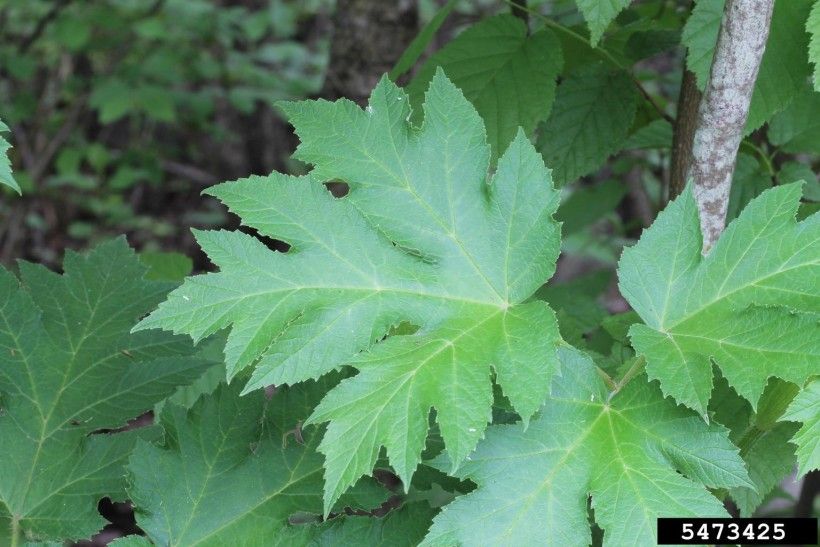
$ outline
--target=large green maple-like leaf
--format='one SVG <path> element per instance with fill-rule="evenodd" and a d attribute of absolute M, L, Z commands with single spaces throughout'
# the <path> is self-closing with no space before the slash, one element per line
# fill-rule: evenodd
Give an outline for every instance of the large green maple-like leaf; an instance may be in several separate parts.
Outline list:
<path fill-rule="evenodd" d="M 472 451 L 490 420 L 492 399 L 491 371 L 518 413 L 527 420 L 543 401 L 556 365 L 555 346 L 559 337 L 552 310 L 542 301 L 524 302 L 552 274 L 559 247 L 559 225 L 551 218 L 559 201 L 542 160 L 521 131 L 501 158 L 492 179 L 487 176 L 490 155 L 481 118 L 457 88 L 439 70 L 427 93 L 422 127 L 411 127 L 407 95 L 386 78 L 376 87 L 365 111 L 348 100 L 292 103 L 284 107 L 301 139 L 296 157 L 315 166 L 309 177 L 297 178 L 276 174 L 224 184 L 210 191 L 259 232 L 293 245 L 287 253 L 270 252 L 259 240 L 239 232 L 199 232 L 199 242 L 221 272 L 190 278 L 137 328 L 166 328 L 198 338 L 232 325 L 225 352 L 230 373 L 255 363 L 255 371 L 245 390 L 315 378 L 341 365 L 352 364 L 360 372 L 332 390 L 313 413 L 311 422 L 331 421 L 320 449 L 326 456 L 326 512 L 346 488 L 372 469 L 382 446 L 406 486 L 419 462 L 432 406 L 454 467 Z M 336 179 L 350 184 L 350 193 L 335 200 L 320 183 Z M 385 336 L 400 322 L 418 327 L 414 334 Z"/>
<path fill-rule="evenodd" d="M 105 522 L 96 510 L 99 498 L 125 499 L 123 465 L 139 432 L 91 434 L 98 430 L 118 428 L 202 373 L 212 362 L 192 356 L 191 341 L 162 332 L 129 334 L 129 330 L 139 317 L 155 306 L 173 285 L 142 280 L 146 269 L 122 239 L 99 246 L 86 257 L 68 252 L 62 276 L 38 266 L 22 262 L 20 283 L 12 274 L 0 268 L 0 435 L 0 540 L 13 534 L 33 540 L 83 538 L 99 530 Z"/>
<path fill-rule="evenodd" d="M 809 39 L 805 31 L 805 26 L 812 0 L 776 0 L 766 50 L 762 59 L 751 102 L 746 127 L 747 134 L 758 128 L 791 103 L 803 87 L 810 73 L 807 55 Z M 725 0 L 698 0 L 683 32 L 682 43 L 688 48 L 687 67 L 696 74 L 698 87 L 705 90 L 719 32 Z"/>
<path fill-rule="evenodd" d="M 802 475 L 814 469 L 820 469 L 820 381 L 814 381 L 799 393 L 787 410 L 782 419 L 789 421 L 803 422 L 802 426 L 793 437 L 792 442 L 798 446 L 797 453 L 800 474 Z"/>
<path fill-rule="evenodd" d="M 439 66 L 472 103 L 484 121 L 494 158 L 503 153 L 521 126 L 527 135 L 531 135 L 537 124 L 548 117 L 555 95 L 556 79 L 563 65 L 563 60 L 560 41 L 549 29 L 543 29 L 530 35 L 525 24 L 519 18 L 506 14 L 485 19 L 461 33 L 426 61 L 408 88 L 414 108 L 421 105 L 424 93 Z"/>
<path fill-rule="evenodd" d="M 728 487 L 751 484 L 737 450 L 721 426 L 705 424 L 698 416 L 664 398 L 657 388 L 640 375 L 615 394 L 609 393 L 590 359 L 575 348 L 559 349 L 562 362 L 561 376 L 557 376 L 541 413 L 525 428 L 521 424 L 489 427 L 486 437 L 457 473 L 475 482 L 479 488 L 444 507 L 427 535 L 424 545 L 589 545 L 591 541 L 587 502 L 591 494 L 596 523 L 604 530 L 604 545 L 655 545 L 656 518 L 662 516 L 726 516 L 722 504 L 703 487 Z"/>
<path fill-rule="evenodd" d="M 646 324 L 632 326 L 629 334 L 636 351 L 646 356 L 649 377 L 659 380 L 663 391 L 704 415 L 713 385 L 712 362 L 716 363 L 731 386 L 755 407 L 769 377 L 775 376 L 802 385 L 810 375 L 820 373 L 820 252 L 820 213 L 799 222 L 794 221 L 802 191 L 799 182 L 767 190 L 753 200 L 727 228 L 706 258 L 701 255 L 702 242 L 697 207 L 690 187 L 662 212 L 636 245 L 624 251 L 619 264 L 619 283 L 621 292 Z"/>
<path fill-rule="evenodd" d="M 14 190 L 19 194 L 21 193 L 20 187 L 14 179 L 12 173 L 10 160 L 8 159 L 7 152 L 12 146 L 2 137 L 2 133 L 8 132 L 9 128 L 0 119 L 0 184 L 6 185 Z"/>

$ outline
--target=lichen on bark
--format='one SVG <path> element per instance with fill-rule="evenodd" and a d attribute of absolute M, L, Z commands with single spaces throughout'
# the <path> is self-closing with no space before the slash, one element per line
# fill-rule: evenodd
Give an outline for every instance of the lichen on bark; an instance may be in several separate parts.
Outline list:
<path fill-rule="evenodd" d="M 768 37 L 774 0 L 726 0 L 724 11 L 708 83 L 699 107 L 697 127 L 694 138 L 692 160 L 688 170 L 687 180 L 692 180 L 700 214 L 704 254 L 714 245 L 724 227 L 733 173 L 738 149 L 742 138 L 757 75 Z"/>

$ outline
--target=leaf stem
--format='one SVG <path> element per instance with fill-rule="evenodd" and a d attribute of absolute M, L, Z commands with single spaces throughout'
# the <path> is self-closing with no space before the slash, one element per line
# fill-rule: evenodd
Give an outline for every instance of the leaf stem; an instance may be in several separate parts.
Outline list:
<path fill-rule="evenodd" d="M 617 384 L 609 374 L 599 367 L 596 366 L 595 369 L 597 373 L 602 379 L 610 390 L 617 390 Z"/>
<path fill-rule="evenodd" d="M 18 547 L 20 539 L 20 535 L 21 531 L 19 518 L 15 516 L 12 516 L 11 539 L 10 547 Z"/>
<path fill-rule="evenodd" d="M 514 0 L 502 0 L 515 9 L 531 14 L 540 20 L 548 27 L 562 33 L 571 38 L 589 47 L 597 55 L 615 67 L 628 73 L 631 80 L 643 97 L 663 119 L 671 123 L 675 120 L 662 109 L 634 75 L 631 70 L 626 67 L 604 48 L 592 46 L 588 39 L 582 35 L 550 18 L 527 6 Z"/>
<path fill-rule="evenodd" d="M 771 159 L 764 150 L 749 139 L 745 139 L 741 141 L 741 147 L 744 147 L 752 152 L 760 158 L 770 176 L 775 176 L 775 171 Z"/>
<path fill-rule="evenodd" d="M 609 403 L 614 396 L 619 392 L 635 377 L 642 371 L 646 363 L 646 359 L 643 355 L 639 355 L 635 360 L 631 366 L 620 380 L 615 385 L 613 390 L 609 394 L 607 398 L 607 403 Z"/>

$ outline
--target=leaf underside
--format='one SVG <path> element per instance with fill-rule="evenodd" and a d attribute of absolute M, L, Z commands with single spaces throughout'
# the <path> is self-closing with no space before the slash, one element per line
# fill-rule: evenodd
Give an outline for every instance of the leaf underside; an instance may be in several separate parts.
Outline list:
<path fill-rule="evenodd" d="M 411 126 L 408 96 L 385 77 L 375 89 L 365 110 L 346 100 L 290 103 L 283 106 L 302 141 L 295 156 L 315 167 L 309 176 L 297 178 L 276 173 L 220 185 L 208 191 L 262 234 L 291 244 L 288 253 L 271 252 L 257 239 L 239 232 L 198 232 L 199 243 L 221 271 L 190 278 L 136 328 L 163 328 L 200 338 L 230 326 L 225 354 L 229 375 L 252 365 L 255 369 L 246 390 L 316 378 L 341 365 L 352 365 L 360 374 L 341 383 L 322 400 L 308 422 L 330 422 L 320 449 L 326 456 L 325 512 L 356 479 L 370 472 L 383 445 L 392 466 L 407 486 L 420 458 L 432 406 L 453 467 L 472 451 L 489 421 L 492 399 L 491 371 L 516 410 L 526 421 L 543 401 L 556 366 L 555 347 L 559 337 L 553 313 L 544 302 L 525 300 L 552 275 L 559 248 L 559 225 L 551 218 L 559 199 L 540 157 L 521 131 L 500 159 L 492 179 L 487 176 L 490 157 L 483 124 L 475 109 L 439 69 L 427 90 L 422 127 Z M 344 198 L 334 199 L 323 186 L 324 181 L 344 181 L 351 189 Z M 390 334 L 400 324 L 414 326 L 413 334 Z"/>
<path fill-rule="evenodd" d="M 727 228 L 707 257 L 702 256 L 697 207 L 690 187 L 662 212 L 636 245 L 624 251 L 619 264 L 619 284 L 621 292 L 646 324 L 631 327 L 630 336 L 636 351 L 646 356 L 648 377 L 659 380 L 664 393 L 704 415 L 713 385 L 712 363 L 716 363 L 729 384 L 755 408 L 769 377 L 775 376 L 802 386 L 810 376 L 820 373 L 820 292 L 820 262 L 816 253 L 820 233 L 820 214 L 815 214 L 799 223 L 794 219 L 802 192 L 800 182 L 769 189 L 753 200 Z"/>
<path fill-rule="evenodd" d="M 477 483 L 478 489 L 453 501 L 436 517 L 424 545 L 589 545 L 591 541 L 587 502 L 590 495 L 596 523 L 604 530 L 604 545 L 655 545 L 657 516 L 726 516 L 723 506 L 705 487 L 752 486 L 737 450 L 721 426 L 705 424 L 698 416 L 664 398 L 655 386 L 638 377 L 612 398 L 588 357 L 577 350 L 568 348 L 559 350 L 563 367 L 539 416 L 525 428 L 519 425 L 489 427 L 486 437 L 457 473 Z"/>

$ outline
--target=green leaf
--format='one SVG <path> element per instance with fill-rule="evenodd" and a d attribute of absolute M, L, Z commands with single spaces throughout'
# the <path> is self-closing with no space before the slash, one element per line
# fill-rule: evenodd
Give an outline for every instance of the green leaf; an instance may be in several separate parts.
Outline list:
<path fill-rule="evenodd" d="M 816 0 L 812 8 L 806 23 L 806 30 L 810 36 L 810 41 L 808 53 L 809 59 L 814 66 L 814 89 L 820 92 L 820 3 Z"/>
<path fill-rule="evenodd" d="M 810 69 L 806 52 L 808 48 L 808 37 L 804 28 L 812 0 L 776 0 L 766 50 L 761 61 L 746 125 L 747 134 L 758 128 L 770 119 L 773 115 L 787 107 L 805 85 Z M 725 0 L 698 0 L 684 29 L 682 43 L 688 48 L 687 67 L 696 74 L 698 86 L 701 90 L 705 89 L 718 36 Z"/>
<path fill-rule="evenodd" d="M 291 244 L 288 253 L 271 252 L 259 240 L 239 232 L 200 232 L 197 239 L 221 272 L 192 277 L 136 328 L 163 328 L 190 334 L 195 340 L 232 325 L 225 352 L 229 375 L 252 365 L 256 366 L 246 391 L 316 378 L 345 363 L 360 372 L 333 389 L 310 417 L 311 422 L 331 421 L 320 449 L 326 456 L 325 512 L 356 479 L 372 470 L 382 446 L 404 484 L 409 484 L 424 445 L 431 406 L 455 467 L 473 450 L 489 421 L 492 401 L 491 371 L 516 410 L 526 420 L 542 403 L 556 366 L 555 346 L 559 337 L 554 315 L 545 302 L 524 302 L 552 275 L 559 248 L 559 225 L 551 218 L 559 202 L 546 167 L 521 131 L 501 159 L 492 178 L 487 175 L 490 157 L 480 116 L 440 70 L 431 83 L 424 107 L 425 121 L 421 128 L 410 127 L 407 95 L 385 77 L 373 92 L 366 111 L 347 100 L 292 103 L 284 107 L 302 141 L 296 157 L 315 166 L 310 175 L 298 179 L 276 173 L 220 185 L 210 190 L 259 233 Z M 350 185 L 349 195 L 335 200 L 321 183 L 342 180 Z M 398 324 L 414 325 L 410 333 L 389 335 Z"/>
<path fill-rule="evenodd" d="M 704 487 L 727 487 L 751 484 L 737 450 L 720 425 L 708 425 L 691 412 L 672 403 L 641 375 L 626 385 L 620 392 L 611 397 L 589 358 L 575 349 L 559 349 L 563 367 L 541 412 L 525 429 L 521 424 L 489 427 L 486 438 L 457 473 L 477 483 L 478 489 L 453 501 L 436 517 L 424 544 L 430 545 L 590 545 L 591 539 L 586 502 L 591 495 L 596 522 L 604 531 L 604 546 L 655 545 L 657 516 L 726 516 L 724 508 Z"/>
<path fill-rule="evenodd" d="M 342 519 L 333 519 L 313 540 L 309 545 L 319 547 L 358 546 L 379 547 L 415 547 L 421 542 L 430 526 L 434 512 L 426 503 L 419 502 L 406 505 L 397 510 L 393 510 L 384 517 L 380 518 L 353 516 Z"/>
<path fill-rule="evenodd" d="M 777 174 L 777 179 L 779 184 L 785 184 L 793 182 L 805 182 L 803 193 L 803 199 L 815 202 L 820 202 L 820 181 L 817 176 L 812 170 L 811 166 L 806 164 L 795 161 L 786 161 L 780 166 L 780 170 Z"/>
<path fill-rule="evenodd" d="M 590 29 L 590 41 L 593 46 L 597 45 L 606 29 L 619 13 L 630 4 L 632 0 L 576 0 L 579 9 L 583 15 Z"/>
<path fill-rule="evenodd" d="M 730 495 L 735 501 L 742 516 L 752 516 L 754 512 L 761 504 L 769 493 L 793 471 L 795 460 L 795 447 L 789 440 L 797 429 L 793 424 L 779 424 L 771 429 L 758 432 L 744 449 L 741 454 L 748 467 L 750 478 L 755 487 L 741 486 L 730 489 Z"/>
<path fill-rule="evenodd" d="M 67 253 L 62 276 L 28 263 L 20 263 L 21 281 L 0 268 L 0 390 L 4 406 L 0 419 L 0 444 L 5 450 L 0 462 L 0 516 L 0 531 L 16 528 L 30 540 L 82 539 L 91 535 L 106 523 L 97 511 L 97 503 L 103 496 L 124 500 L 123 466 L 137 436 L 146 430 L 112 434 L 94 434 L 103 430 L 119 428 L 173 392 L 177 386 L 195 380 L 213 362 L 193 357 L 190 342 L 161 332 L 128 334 L 133 323 L 162 299 L 170 285 L 142 280 L 145 270 L 123 239 L 101 245 L 87 256 Z"/>
<path fill-rule="evenodd" d="M 798 446 L 797 455 L 799 466 L 798 470 L 800 475 L 804 475 L 812 470 L 820 469 L 820 381 L 814 381 L 799 393 L 787 410 L 783 417 L 785 421 L 803 422 L 802 426 L 791 440 Z"/>
<path fill-rule="evenodd" d="M 612 213 L 629 190 L 621 181 L 607 180 L 598 184 L 574 188 L 571 194 L 561 204 L 556 214 L 556 220 L 562 223 L 562 235 L 567 237 L 580 231 Z"/>
<path fill-rule="evenodd" d="M 820 236 L 820 214 L 798 223 L 794 219 L 802 191 L 798 183 L 765 190 L 730 224 L 708 256 L 702 257 L 697 207 L 690 187 L 664 210 L 635 246 L 625 250 L 619 264 L 620 291 L 646 324 L 633 326 L 629 333 L 636 351 L 646 356 L 649 377 L 659 380 L 664 393 L 704 415 L 712 387 L 712 362 L 716 363 L 732 387 L 755 407 L 769 377 L 774 376 L 799 384 L 820 370 L 820 328 L 816 315 L 820 310 L 820 264 L 816 247 Z"/>
<path fill-rule="evenodd" d="M 138 443 L 128 463 L 130 485 L 128 491 L 134 505 L 138 524 L 155 544 L 166 546 L 203 545 L 248 545 L 264 543 L 264 538 L 273 538 L 299 531 L 287 530 L 289 517 L 298 512 L 320 514 L 322 506 L 322 456 L 315 451 L 321 433 L 313 427 L 301 433 L 304 442 L 300 442 L 295 429 L 309 414 L 321 395 L 329 386 L 327 381 L 280 389 L 269 401 L 261 390 L 240 398 L 238 386 L 221 386 L 212 395 L 204 397 L 190 410 L 167 404 L 159 421 L 165 431 L 165 442 L 158 446 L 144 442 Z"/>
<path fill-rule="evenodd" d="M 765 190 L 772 187 L 773 181 L 771 175 L 763 169 L 756 158 L 744 153 L 739 153 L 737 159 L 730 192 L 729 202 L 727 208 L 727 222 L 736 218 L 749 202 Z"/>
<path fill-rule="evenodd" d="M 518 18 L 507 14 L 485 19 L 460 34 L 428 59 L 407 89 L 418 116 L 425 91 L 439 66 L 474 106 L 484 121 L 494 160 L 503 153 L 521 127 L 527 135 L 532 135 L 537 124 L 549 115 L 555 96 L 556 79 L 563 65 L 560 42 L 551 31 L 545 29 L 528 36 L 526 25 Z"/>
<path fill-rule="evenodd" d="M 191 274 L 193 267 L 193 263 L 191 259 L 183 254 L 174 252 L 144 252 L 139 255 L 140 261 L 150 268 L 146 275 L 146 279 L 152 280 L 163 281 L 182 282 L 186 276 Z"/>
<path fill-rule="evenodd" d="M 89 98 L 89 105 L 98 110 L 100 122 L 104 124 L 112 123 L 129 114 L 136 110 L 137 107 L 134 99 L 131 95 L 132 88 L 126 83 L 115 78 L 110 78 L 95 85 L 95 86 Z"/>
<path fill-rule="evenodd" d="M 441 26 L 458 3 L 458 0 L 449 0 L 446 4 L 440 8 L 414 39 L 403 53 L 393 68 L 389 73 L 389 78 L 395 82 L 412 67 L 423 53 Z"/>
<path fill-rule="evenodd" d="M 12 146 L 2 136 L 2 134 L 8 132 L 9 128 L 0 119 L 0 184 L 10 187 L 19 194 L 21 194 L 21 189 L 14 179 L 12 174 L 11 163 L 7 155 L 8 151 Z"/>
<path fill-rule="evenodd" d="M 686 67 L 695 74 L 698 88 L 702 90 L 706 87 L 720 28 L 720 24 L 723 12 L 725 0 L 698 0 L 695 5 L 684 27 L 681 42 L 687 48 Z"/>
<path fill-rule="evenodd" d="M 564 339 L 573 344 L 580 346 L 584 344 L 583 335 L 593 330 L 599 326 L 606 316 L 606 310 L 598 300 L 602 292 L 609 286 L 613 276 L 611 270 L 600 270 L 586 275 L 577 277 L 569 281 L 555 284 L 550 283 L 538 290 L 535 296 L 546 301 L 556 312 L 560 331 Z"/>
<path fill-rule="evenodd" d="M 739 447 L 741 456 L 746 463 L 754 488 L 738 486 L 728 490 L 742 516 L 751 516 L 773 490 L 778 485 L 793 471 L 795 463 L 795 446 L 787 441 L 797 428 L 792 424 L 776 423 L 785 409 L 784 401 L 792 401 L 797 386 L 777 380 L 770 381 L 760 403 L 757 414 L 753 412 L 750 404 L 733 390 L 722 376 L 718 376 L 709 406 L 710 415 L 712 419 L 730 429 L 730 440 Z"/>
<path fill-rule="evenodd" d="M 673 129 L 672 124 L 664 119 L 656 119 L 642 127 L 632 134 L 624 145 L 624 149 L 670 149 L 672 145 Z"/>
<path fill-rule="evenodd" d="M 788 108 L 774 117 L 769 125 L 768 135 L 772 143 L 785 152 L 792 153 L 805 153 L 820 154 L 820 118 L 817 114 L 820 110 L 820 93 L 805 88 Z"/>
<path fill-rule="evenodd" d="M 111 547 L 151 547 L 153 544 L 148 539 L 143 536 L 137 535 L 130 535 L 118 538 L 112 541 L 108 545 Z"/>
<path fill-rule="evenodd" d="M 636 112 L 637 98 L 635 88 L 629 76 L 623 71 L 611 71 L 600 64 L 586 67 L 569 75 L 559 86 L 551 116 L 542 127 L 538 143 L 546 162 L 552 169 L 552 176 L 557 185 L 562 185 L 571 182 L 598 169 L 610 155 L 620 150 L 626 140 Z"/>

